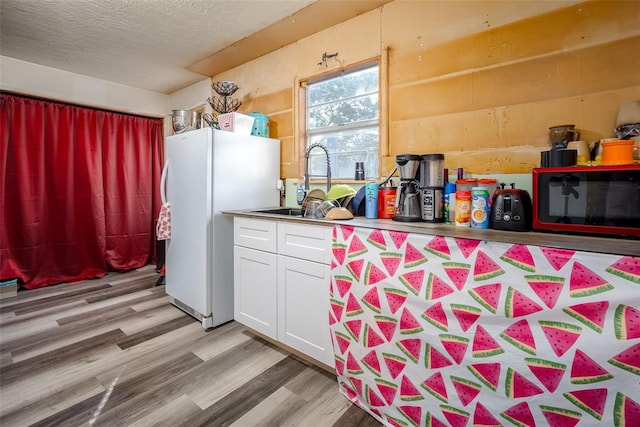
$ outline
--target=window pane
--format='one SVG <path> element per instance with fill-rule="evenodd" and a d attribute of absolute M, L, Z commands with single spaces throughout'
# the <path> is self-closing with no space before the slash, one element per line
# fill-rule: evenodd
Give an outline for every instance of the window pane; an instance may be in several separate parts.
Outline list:
<path fill-rule="evenodd" d="M 342 75 L 310 85 L 308 95 L 309 106 L 312 107 L 318 104 L 337 101 L 347 98 L 351 98 L 355 96 L 360 95 L 378 92 L 378 69 L 376 65 L 372 67 L 355 72 Z"/>
<path fill-rule="evenodd" d="M 332 126 L 337 126 L 341 124 L 359 122 L 378 118 L 378 93 L 371 95 L 367 95 L 363 97 L 357 97 L 337 102 L 319 104 L 309 108 L 309 118 L 308 123 L 309 129 L 314 129 Z"/>
<path fill-rule="evenodd" d="M 307 147 L 314 143 L 320 143 L 329 149 L 332 174 L 332 178 L 341 179 L 354 179 L 356 162 L 365 162 L 365 177 L 378 177 L 379 118 L 379 98 L 378 63 L 370 63 L 366 68 L 336 73 L 327 79 L 311 82 L 307 86 L 307 121 Z M 312 178 L 326 176 L 326 157 L 323 150 L 315 149 L 309 155 L 309 172 Z"/>
<path fill-rule="evenodd" d="M 329 149 L 332 174 L 332 178 L 354 179 L 355 162 L 364 162 L 366 176 L 378 177 L 378 126 L 364 129 L 352 129 L 347 131 L 335 132 L 311 136 L 309 144 L 319 142 Z M 322 149 L 315 149 L 310 154 L 310 175 L 322 176 L 326 175 L 326 157 Z"/>

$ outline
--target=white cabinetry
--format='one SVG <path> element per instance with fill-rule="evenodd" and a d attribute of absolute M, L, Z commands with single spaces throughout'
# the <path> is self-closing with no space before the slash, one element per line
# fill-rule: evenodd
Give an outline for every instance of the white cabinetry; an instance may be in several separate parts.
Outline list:
<path fill-rule="evenodd" d="M 237 321 L 302 353 L 329 366 L 333 366 L 333 354 L 328 323 L 331 243 L 331 227 L 280 221 L 235 217 L 234 222 L 234 316 Z"/>
<path fill-rule="evenodd" d="M 247 218 L 234 218 L 234 319 L 243 324 L 271 338 L 277 339 L 277 223 L 273 221 L 258 220 Z"/>
<path fill-rule="evenodd" d="M 329 329 L 329 304 L 331 232 L 331 227 L 298 224 L 287 222 L 279 222 L 278 230 L 278 340 L 291 347 L 307 355 L 328 365 L 333 367 L 333 355 Z"/>

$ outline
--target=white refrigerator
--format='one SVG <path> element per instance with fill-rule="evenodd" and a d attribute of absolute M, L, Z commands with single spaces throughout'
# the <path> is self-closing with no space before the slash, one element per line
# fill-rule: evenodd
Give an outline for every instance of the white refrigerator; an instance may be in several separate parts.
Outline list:
<path fill-rule="evenodd" d="M 165 147 L 166 162 L 162 174 L 160 191 L 162 202 L 170 204 L 171 218 L 171 237 L 166 243 L 166 260 L 165 289 L 173 304 L 201 321 L 205 329 L 233 320 L 233 218 L 220 211 L 279 206 L 280 194 L 278 188 L 280 165 L 280 141 L 261 137 L 240 135 L 207 127 L 167 137 Z"/>

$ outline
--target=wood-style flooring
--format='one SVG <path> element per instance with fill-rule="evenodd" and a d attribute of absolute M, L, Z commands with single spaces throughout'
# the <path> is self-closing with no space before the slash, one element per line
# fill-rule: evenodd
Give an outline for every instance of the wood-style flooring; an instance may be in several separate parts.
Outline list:
<path fill-rule="evenodd" d="M 321 369 L 309 365 L 279 348 L 246 332 L 241 324 L 231 322 L 208 331 L 203 330 L 200 323 L 169 303 L 163 286 L 154 286 L 158 276 L 152 265 L 133 272 L 108 274 L 106 278 L 20 291 L 17 297 L 0 301 L 0 422 L 1 426 L 267 426 L 379 426 L 378 422 L 339 393 L 335 376 Z"/>

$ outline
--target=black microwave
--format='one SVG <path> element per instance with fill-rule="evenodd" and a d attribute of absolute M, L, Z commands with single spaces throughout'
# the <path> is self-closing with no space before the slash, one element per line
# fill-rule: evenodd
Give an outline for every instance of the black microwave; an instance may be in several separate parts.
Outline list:
<path fill-rule="evenodd" d="M 631 165 L 603 166 L 579 166 L 544 168 L 533 168 L 533 230 L 591 234 L 605 234 L 611 236 L 637 238 L 640 234 L 640 163 Z"/>

